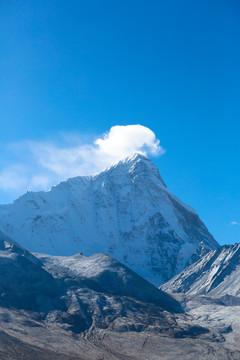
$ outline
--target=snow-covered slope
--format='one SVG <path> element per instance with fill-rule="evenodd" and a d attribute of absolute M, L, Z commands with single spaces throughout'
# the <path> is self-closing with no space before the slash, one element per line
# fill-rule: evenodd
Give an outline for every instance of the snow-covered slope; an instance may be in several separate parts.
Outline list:
<path fill-rule="evenodd" d="M 80 252 L 87 256 L 100 252 L 104 252 L 124 263 L 136 272 L 154 283 L 159 284 L 168 280 L 209 250 L 216 248 L 218 244 L 210 234 L 193 209 L 184 204 L 169 191 L 163 181 L 155 165 L 148 159 L 141 155 L 137 154 L 132 157 L 126 159 L 94 176 L 71 178 L 53 187 L 47 192 L 28 192 L 11 204 L 0 206 L 0 229 L 15 239 L 23 246 L 31 251 L 40 252 L 55 255 L 70 255 Z"/>
<path fill-rule="evenodd" d="M 236 244 L 234 245 L 226 245 L 210 252 L 201 259 L 187 268 L 161 287 L 162 290 L 174 293 L 175 292 L 180 292 L 192 295 L 204 295 L 206 294 L 217 297 L 229 296 L 240 296 L 240 244 Z"/>

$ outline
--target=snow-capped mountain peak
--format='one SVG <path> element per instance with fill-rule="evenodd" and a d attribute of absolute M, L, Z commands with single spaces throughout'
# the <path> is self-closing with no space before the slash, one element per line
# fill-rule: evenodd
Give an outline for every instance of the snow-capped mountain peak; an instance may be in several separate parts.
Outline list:
<path fill-rule="evenodd" d="M 164 187 L 166 187 L 166 185 L 160 175 L 158 169 L 153 163 L 150 159 L 143 155 L 138 153 L 136 153 L 133 155 L 128 157 L 121 160 L 115 164 L 107 168 L 107 169 L 100 173 L 101 174 L 105 173 L 106 172 L 112 172 L 116 171 L 116 169 L 123 174 L 129 172 L 129 174 L 133 176 L 133 177 L 138 175 L 145 176 L 153 177 L 157 178 L 161 182 Z M 96 175 L 97 176 L 100 174 Z"/>
<path fill-rule="evenodd" d="M 159 284 L 169 279 L 209 250 L 216 248 L 218 245 L 199 218 L 195 210 L 184 204 L 169 191 L 161 177 L 157 168 L 151 160 L 140 154 L 136 154 L 123 160 L 94 176 L 80 176 L 66 180 L 53 187 L 47 192 L 28 192 L 18 199 L 12 204 L 0 206 L 0 228 L 30 251 L 41 252 L 56 255 L 71 255 L 80 252 L 87 256 L 100 252 L 104 252 L 112 256 L 155 284 Z"/>

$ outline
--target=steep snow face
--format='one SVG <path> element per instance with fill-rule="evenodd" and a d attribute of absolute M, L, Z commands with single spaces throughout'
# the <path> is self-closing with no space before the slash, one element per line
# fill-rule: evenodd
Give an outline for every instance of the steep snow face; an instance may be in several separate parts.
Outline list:
<path fill-rule="evenodd" d="M 114 257 L 156 285 L 166 281 L 211 249 L 218 247 L 217 243 L 210 234 L 193 209 L 184 204 L 169 191 L 163 181 L 155 165 L 148 159 L 142 155 L 136 154 L 94 176 L 71 178 L 53 187 L 47 192 L 28 192 L 11 204 L 0 206 L 0 228 L 23 246 L 32 251 L 56 255 L 70 255 L 80 252 L 87 256 L 100 252 L 104 252 Z"/>
<path fill-rule="evenodd" d="M 162 290 L 170 292 L 181 292 L 193 295 L 203 295 L 208 294 L 212 296 L 240 296 L 240 244 L 235 244 L 221 247 L 208 253 L 201 259 L 187 268 L 161 287 Z"/>

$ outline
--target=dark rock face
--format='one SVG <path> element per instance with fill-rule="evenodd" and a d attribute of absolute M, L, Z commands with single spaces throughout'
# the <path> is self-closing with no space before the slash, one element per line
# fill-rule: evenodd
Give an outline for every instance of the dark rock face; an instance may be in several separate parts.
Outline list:
<path fill-rule="evenodd" d="M 37 311 L 48 310 L 55 307 L 58 304 L 55 304 L 56 299 L 59 294 L 59 290 L 53 277 L 41 267 L 41 262 L 31 254 L 0 233 L 0 275 L 1 279 L 0 284 L 0 306 L 16 308 Z"/>

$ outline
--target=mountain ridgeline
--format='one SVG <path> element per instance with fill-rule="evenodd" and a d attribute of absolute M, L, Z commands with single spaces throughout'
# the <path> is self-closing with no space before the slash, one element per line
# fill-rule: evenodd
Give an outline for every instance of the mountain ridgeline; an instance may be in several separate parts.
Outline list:
<path fill-rule="evenodd" d="M 120 261 L 157 286 L 168 280 L 209 251 L 219 246 L 194 210 L 183 203 L 170 192 L 162 179 L 156 166 L 147 157 L 137 154 L 114 165 L 94 176 L 80 176 L 63 181 L 46 192 L 28 192 L 10 204 L 0 206 L 0 229 L 30 251 L 54 255 L 68 256 L 81 252 L 86 256 L 104 252 Z"/>
<path fill-rule="evenodd" d="M 209 295 L 217 297 L 224 296 L 232 296 L 240 297 L 240 244 L 236 244 L 234 245 L 225 245 L 209 252 L 202 258 L 184 270 L 162 286 L 161 289 L 172 293 L 184 293 L 192 295 Z"/>

